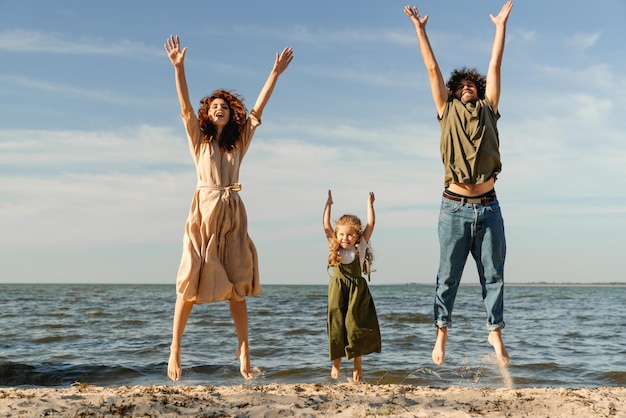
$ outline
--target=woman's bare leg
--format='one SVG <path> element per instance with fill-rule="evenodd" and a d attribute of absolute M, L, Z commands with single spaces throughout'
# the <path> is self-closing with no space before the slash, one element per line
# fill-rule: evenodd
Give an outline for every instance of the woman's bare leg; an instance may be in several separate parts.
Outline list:
<path fill-rule="evenodd" d="M 359 356 L 354 358 L 354 362 L 353 379 L 356 382 L 362 382 L 362 358 L 363 357 Z"/>
<path fill-rule="evenodd" d="M 170 354 L 167 372 L 170 379 L 177 382 L 181 377 L 182 373 L 182 369 L 180 363 L 180 359 L 181 343 L 184 330 L 193 307 L 193 302 L 177 298 L 176 300 L 174 313 L 172 337 L 172 341 L 170 349 Z"/>
<path fill-rule="evenodd" d="M 230 310 L 233 319 L 238 340 L 238 346 L 236 354 L 240 362 L 240 371 L 243 377 L 248 380 L 253 379 L 253 374 L 251 370 L 250 359 L 248 336 L 248 323 L 247 306 L 245 300 L 237 301 L 233 299 L 230 299 Z"/>

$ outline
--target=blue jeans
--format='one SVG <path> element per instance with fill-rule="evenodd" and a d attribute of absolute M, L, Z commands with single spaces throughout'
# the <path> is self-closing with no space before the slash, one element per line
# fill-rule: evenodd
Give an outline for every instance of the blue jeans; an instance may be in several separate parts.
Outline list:
<path fill-rule="evenodd" d="M 487 327 L 490 332 L 504 327 L 503 312 L 504 282 L 503 275 L 506 247 L 503 221 L 498 200 L 496 199 L 484 205 L 452 201 L 443 196 L 442 200 L 438 225 L 438 231 L 440 247 L 440 260 L 436 286 L 436 294 L 434 306 L 434 315 L 437 328 L 450 326 L 453 307 L 465 263 L 470 252 L 475 260 L 482 289 L 482 296 L 487 315 Z"/>

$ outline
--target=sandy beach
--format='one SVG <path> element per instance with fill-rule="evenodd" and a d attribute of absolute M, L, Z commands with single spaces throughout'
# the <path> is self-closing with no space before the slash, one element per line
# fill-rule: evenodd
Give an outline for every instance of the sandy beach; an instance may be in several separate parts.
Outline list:
<path fill-rule="evenodd" d="M 68 388 L 38 388 L 34 389 L 0 388 L 0 417 L 176 417 L 180 416 L 199 417 L 359 417 L 383 416 L 394 417 L 626 417 L 626 387 L 585 388 L 581 389 L 549 388 L 500 389 L 456 387 L 434 388 L 398 385 L 378 385 L 345 383 L 332 385 L 312 384 L 279 384 L 224 386 L 138 386 L 100 387 L 76 383 Z"/>

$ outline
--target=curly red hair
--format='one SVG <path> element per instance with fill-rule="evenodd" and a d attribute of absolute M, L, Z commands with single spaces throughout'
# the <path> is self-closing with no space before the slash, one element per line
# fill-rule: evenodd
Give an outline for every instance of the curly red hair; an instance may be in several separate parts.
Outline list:
<path fill-rule="evenodd" d="M 247 110 L 244 104 L 244 97 L 232 91 L 221 89 L 217 89 L 209 96 L 204 97 L 200 100 L 201 106 L 198 112 L 198 119 L 202 133 L 204 134 L 205 140 L 210 142 L 215 136 L 217 129 L 209 117 L 209 109 L 212 102 L 217 99 L 222 99 L 228 104 L 230 112 L 230 119 L 227 125 L 223 128 L 221 136 L 218 139 L 218 143 L 221 150 L 228 152 L 232 152 L 237 146 L 242 128 L 245 124 L 247 119 Z"/>

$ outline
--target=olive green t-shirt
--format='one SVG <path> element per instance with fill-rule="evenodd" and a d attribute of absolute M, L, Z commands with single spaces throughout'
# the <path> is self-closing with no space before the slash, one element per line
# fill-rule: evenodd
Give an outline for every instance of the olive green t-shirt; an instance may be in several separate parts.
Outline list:
<path fill-rule="evenodd" d="M 441 131 L 440 150 L 444 167 L 444 184 L 446 188 L 452 182 L 468 184 L 481 184 L 496 176 L 501 170 L 501 163 L 499 149 L 499 139 L 497 127 L 497 121 L 500 117 L 500 113 L 495 113 L 488 99 L 482 99 L 473 104 L 469 103 L 465 105 L 455 97 L 450 97 L 439 120 Z"/>

